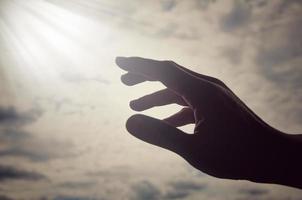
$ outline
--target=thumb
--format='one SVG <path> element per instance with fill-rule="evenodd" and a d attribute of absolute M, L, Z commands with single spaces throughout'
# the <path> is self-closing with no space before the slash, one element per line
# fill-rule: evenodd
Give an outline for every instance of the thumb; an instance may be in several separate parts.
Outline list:
<path fill-rule="evenodd" d="M 190 142 L 191 137 L 187 134 L 163 121 L 148 116 L 137 114 L 132 116 L 127 120 L 126 127 L 129 133 L 138 138 L 146 142 L 163 148 L 168 149 L 178 154 L 183 155 L 188 149 Z"/>

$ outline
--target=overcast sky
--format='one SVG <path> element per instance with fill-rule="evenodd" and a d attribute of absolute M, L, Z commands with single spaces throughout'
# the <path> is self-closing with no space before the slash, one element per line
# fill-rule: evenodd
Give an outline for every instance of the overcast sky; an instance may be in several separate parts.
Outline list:
<path fill-rule="evenodd" d="M 245 181 L 230 181 L 213 178 L 196 170 L 175 154 L 140 141 L 128 134 L 124 126 L 126 119 L 133 113 L 127 105 L 130 100 L 164 87 L 158 83 L 145 83 L 130 89 L 120 83 L 120 76 L 123 72 L 114 64 L 114 56 L 139 56 L 156 59 L 173 60 L 179 64 L 201 73 L 217 77 L 224 81 L 246 104 L 273 127 L 292 134 L 302 133 L 302 36 L 302 1 L 296 0 L 252 0 L 189 0 L 185 1 L 169 0 L 126 0 L 122 1 L 86 0 L 0 0 L 0 200 L 18 199 L 93 200 L 135 200 L 180 199 L 193 200 L 197 199 L 218 200 L 223 199 L 248 200 L 271 199 L 301 199 L 302 191 L 292 188 L 274 185 L 256 184 Z M 179 106 L 171 105 L 166 107 L 152 109 L 144 113 L 160 118 L 163 118 L 179 110 Z M 182 128 L 188 132 L 192 131 L 192 125 Z"/>

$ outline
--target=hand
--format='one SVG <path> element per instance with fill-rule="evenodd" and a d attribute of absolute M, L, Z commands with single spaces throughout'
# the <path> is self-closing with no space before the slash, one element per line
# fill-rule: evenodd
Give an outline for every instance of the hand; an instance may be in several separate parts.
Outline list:
<path fill-rule="evenodd" d="M 276 183 L 290 185 L 289 181 L 290 170 L 284 162 L 292 162 L 287 157 L 296 150 L 289 135 L 280 132 L 268 125 L 255 114 L 221 81 L 215 78 L 195 73 L 171 61 L 159 61 L 135 57 L 117 57 L 116 65 L 129 72 L 122 76 L 122 82 L 128 85 L 134 85 L 146 81 L 160 81 L 168 88 L 140 98 L 130 102 L 131 108 L 136 111 L 142 111 L 155 106 L 161 106 L 174 103 L 184 106 L 182 110 L 163 121 L 139 114 L 131 116 L 126 123 L 127 130 L 136 137 L 147 142 L 175 152 L 181 156 L 196 168 L 210 175 L 221 178 L 250 180 L 255 182 Z M 187 134 L 176 128 L 191 123 L 195 124 L 194 134 Z M 297 183 L 292 185 L 297 187 Z M 289 147 L 289 150 L 283 150 Z"/>

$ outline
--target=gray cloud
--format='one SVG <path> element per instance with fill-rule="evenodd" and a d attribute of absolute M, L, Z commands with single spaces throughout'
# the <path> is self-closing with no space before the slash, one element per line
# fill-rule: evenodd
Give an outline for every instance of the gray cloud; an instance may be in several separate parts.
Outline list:
<path fill-rule="evenodd" d="M 87 197 L 83 196 L 85 197 L 77 196 L 72 196 L 64 195 L 61 195 L 54 197 L 53 200 L 104 200 L 101 198 L 95 198 Z"/>
<path fill-rule="evenodd" d="M 168 191 L 165 195 L 165 199 L 169 200 L 178 199 L 183 199 L 190 195 L 189 191 L 185 191 L 181 190 L 181 191 L 174 190 L 172 191 Z"/>
<path fill-rule="evenodd" d="M 176 0 L 163 0 L 161 3 L 162 7 L 164 11 L 170 11 L 177 5 Z"/>
<path fill-rule="evenodd" d="M 0 200 L 13 200 L 13 199 L 9 197 L 4 195 L 0 195 Z"/>
<path fill-rule="evenodd" d="M 242 50 L 240 48 L 236 47 L 228 47 L 230 48 L 226 48 L 222 49 L 221 54 L 221 56 L 225 57 L 231 64 L 236 65 L 240 64 L 242 60 Z"/>
<path fill-rule="evenodd" d="M 177 199 L 184 198 L 195 192 L 200 191 L 201 191 L 207 188 L 208 187 L 204 184 L 192 181 L 192 180 L 183 180 L 179 181 L 175 181 L 170 184 L 170 190 L 164 195 L 165 199 Z"/>
<path fill-rule="evenodd" d="M 115 166 L 110 168 L 110 169 L 97 170 L 95 171 L 87 172 L 84 174 L 91 178 L 92 177 L 102 178 L 106 179 L 111 178 L 124 179 L 124 180 L 128 179 L 133 175 L 131 172 L 131 168 L 127 166 L 119 165 L 120 166 Z"/>
<path fill-rule="evenodd" d="M 302 31 L 302 21 L 301 19 L 302 15 L 300 15 L 289 23 L 280 27 L 272 28 L 273 34 L 269 33 L 265 33 L 262 38 L 263 42 L 258 51 L 256 58 L 256 63 L 260 66 L 259 68 L 262 74 L 270 80 L 282 85 L 286 85 L 291 84 L 291 87 L 298 88 L 302 87 L 302 70 L 301 66 L 302 60 L 302 37 L 301 39 Z M 302 6 L 301 6 L 300 10 L 302 14 Z"/>
<path fill-rule="evenodd" d="M 288 0 L 286 1 L 282 1 L 280 5 L 281 6 L 278 6 L 276 10 L 278 14 L 281 14 L 286 11 L 289 7 L 294 6 L 301 6 L 302 4 L 302 2 L 299 0 Z"/>
<path fill-rule="evenodd" d="M 256 46 L 256 50 L 255 63 L 257 66 L 258 73 L 277 87 L 279 91 L 275 96 L 273 102 L 279 110 L 278 112 L 287 113 L 287 123 L 301 124 L 302 120 L 302 109 L 300 105 L 302 98 L 301 94 L 302 82 L 302 36 L 302 1 L 281 1 L 277 4 L 268 10 L 267 19 L 264 18 L 262 24 L 266 29 L 261 31 L 256 38 L 259 40 L 259 45 Z"/>
<path fill-rule="evenodd" d="M 246 195 L 253 196 L 253 197 L 257 196 L 261 196 L 264 195 L 269 194 L 269 190 L 265 189 L 257 188 L 247 188 L 239 190 L 239 193 Z"/>
<path fill-rule="evenodd" d="M 238 63 L 239 54 L 243 54 L 248 50 L 255 50 L 256 54 L 255 59 L 255 63 L 258 67 L 259 71 L 259 75 L 263 75 L 266 78 L 278 84 L 293 87 L 301 87 L 302 83 L 301 79 L 302 73 L 301 67 L 302 51 L 301 43 L 302 45 L 302 2 L 297 0 L 281 1 L 270 1 L 259 0 L 255 1 L 233 1 L 233 6 L 230 12 L 221 18 L 220 24 L 223 31 L 241 30 L 244 34 L 237 38 L 234 46 L 223 49 L 221 55 L 227 58 L 233 63 Z M 238 48 L 238 43 L 247 45 Z M 257 9 L 260 5 L 261 9 Z M 248 37 L 250 41 L 246 41 Z"/>
<path fill-rule="evenodd" d="M 160 199 L 161 193 L 159 189 L 153 184 L 150 182 L 146 180 L 133 184 L 135 185 L 132 185 L 133 197 L 130 199 L 135 200 L 143 200 L 141 199 L 148 200 L 156 200 Z"/>
<path fill-rule="evenodd" d="M 48 156 L 41 154 L 38 152 L 31 152 L 26 150 L 22 148 L 15 147 L 11 147 L 0 151 L 0 156 L 5 157 L 5 156 L 14 157 L 21 157 L 26 158 L 32 161 L 45 161 L 49 159 Z"/>
<path fill-rule="evenodd" d="M 30 124 L 34 122 L 41 116 L 42 112 L 40 109 L 36 108 L 29 110 L 25 112 L 19 112 L 13 107 L 0 107 L 0 127 L 1 125 L 0 134 L 0 141 L 4 146 L 0 151 L 0 157 L 6 156 L 10 156 L 25 157 L 31 160 L 41 160 L 45 158 L 45 155 L 42 155 L 40 150 L 34 150 L 32 146 L 30 145 L 36 138 L 29 133 L 23 130 L 23 126 Z"/>
<path fill-rule="evenodd" d="M 0 165 L 0 181 L 15 180 L 30 180 L 35 181 L 43 179 L 45 179 L 47 178 L 43 175 L 39 173 L 35 172 L 31 172 L 15 168 L 10 166 L 6 166 Z"/>
<path fill-rule="evenodd" d="M 31 123 L 37 120 L 42 114 L 43 113 L 41 109 L 37 108 L 34 108 L 26 112 L 19 112 L 13 107 L 4 107 L 0 106 L 0 126 L 12 126 L 17 127 L 15 126 L 20 126 Z"/>
<path fill-rule="evenodd" d="M 3 143 L 13 143 L 22 141 L 30 137 L 31 137 L 30 134 L 24 131 L 19 129 L 9 128 L 5 129 L 4 127 L 4 129 L 0 131 L 0 141 Z"/>
<path fill-rule="evenodd" d="M 94 186 L 98 183 L 95 181 L 84 181 L 78 182 L 80 181 L 75 181 L 73 182 L 65 182 L 58 184 L 59 189 L 60 188 L 73 189 L 86 189 Z"/>
<path fill-rule="evenodd" d="M 192 181 L 188 181 L 188 180 L 186 181 L 180 181 L 172 182 L 171 185 L 173 189 L 178 190 L 194 191 L 195 190 L 202 190 L 206 188 L 206 185 Z"/>
<path fill-rule="evenodd" d="M 229 13 L 222 17 L 220 25 L 222 30 L 228 32 L 236 30 L 247 25 L 248 25 L 249 21 L 251 18 L 251 9 L 250 5 L 241 1 L 234 1 L 233 7 L 231 11 Z"/>
<path fill-rule="evenodd" d="M 302 10 L 302 2 L 298 0 L 280 1 L 274 1 L 276 2 L 262 0 L 252 1 L 240 1 L 233 1 L 233 6 L 230 12 L 221 18 L 220 22 L 220 26 L 223 31 L 230 32 L 234 30 L 241 30 L 244 34 L 236 38 L 236 43 L 234 46 L 222 49 L 221 56 L 225 57 L 233 64 L 240 64 L 242 55 L 248 50 L 254 49 L 256 53 L 255 60 L 255 64 L 258 66 L 259 74 L 278 85 L 288 87 L 292 89 L 301 88 L 302 84 L 302 70 L 301 66 L 302 60 Z M 238 47 L 237 42 L 247 45 Z M 256 8 L 261 6 L 261 10 Z M 249 42 L 246 41 L 249 37 Z"/>
<path fill-rule="evenodd" d="M 7 128 L 3 128 L 0 132 L 0 144 L 4 144 L 0 151 L 0 157 L 10 157 L 25 158 L 31 161 L 38 162 L 44 162 L 53 159 L 73 156 L 70 150 L 73 145 L 69 142 L 52 139 L 45 139 L 34 136 L 28 132 L 25 131 L 20 128 L 11 128 L 10 126 Z"/>
<path fill-rule="evenodd" d="M 200 6 L 201 9 L 203 10 L 208 8 L 208 7 L 211 3 L 215 3 L 217 1 L 215 0 L 196 0 L 197 5 Z"/>
<path fill-rule="evenodd" d="M 70 152 L 72 147 L 73 147 L 72 143 L 66 141 L 62 141 L 50 139 L 42 139 L 33 137 L 29 137 L 21 141 L 8 144 L 6 148 L 0 150 L 0 156 L 5 157 L 12 157 L 25 158 L 31 161 L 36 162 L 45 162 L 53 159 L 64 158 L 75 156 L 75 154 Z"/>
<path fill-rule="evenodd" d="M 163 191 L 154 184 L 151 182 L 147 180 L 143 180 L 136 183 L 132 185 L 131 189 L 132 189 L 133 194 L 131 199 L 135 200 L 142 199 L 146 200 L 161 199 L 170 200 L 177 199 L 181 199 L 185 198 L 189 196 L 195 192 L 199 192 L 202 191 L 207 188 L 205 184 L 196 182 L 192 180 L 186 180 L 174 181 L 170 183 L 167 184 L 167 185 L 169 189 L 165 191 Z"/>
<path fill-rule="evenodd" d="M 2 123 L 8 121 L 14 121 L 19 119 L 19 115 L 18 117 L 16 110 L 13 107 L 3 108 L 1 106 L 0 111 L 0 122 Z"/>
<path fill-rule="evenodd" d="M 25 158 L 31 161 L 39 162 L 43 162 L 47 161 L 51 159 L 69 156 L 72 154 L 66 150 L 71 147 L 71 143 L 56 140 L 52 139 L 44 139 L 36 137 L 32 134 L 28 132 L 23 130 L 23 126 L 28 125 L 33 123 L 39 119 L 43 112 L 40 108 L 34 108 L 27 111 L 21 112 L 17 111 L 15 107 L 0 107 L 0 144 L 3 144 L 3 148 L 1 148 L 0 153 L 0 157 L 14 157 Z"/>
<path fill-rule="evenodd" d="M 302 111 L 300 105 L 301 100 L 302 76 L 302 41 L 301 37 L 302 33 L 302 1 L 291 1 L 245 1 L 241 1 L 233 1 L 233 7 L 231 12 L 221 18 L 220 23 L 222 29 L 232 42 L 217 50 L 219 56 L 226 60 L 235 67 L 228 71 L 237 74 L 243 80 L 246 75 L 251 72 L 256 76 L 253 78 L 251 88 L 269 88 L 266 92 L 259 90 L 258 97 L 264 102 L 258 102 L 258 105 L 262 104 L 264 108 L 258 109 L 263 113 L 272 113 L 272 111 L 266 110 L 265 106 L 269 108 L 271 106 L 275 108 L 275 114 L 269 114 L 271 122 L 276 123 L 280 128 L 289 129 L 294 126 L 294 133 L 301 122 Z M 287 114 L 287 119 L 282 118 L 278 113 Z M 238 32 L 233 32 L 230 30 L 238 30 Z M 284 120 L 284 125 L 279 122 Z"/>
<path fill-rule="evenodd" d="M 29 159 L 30 161 L 39 162 L 44 162 L 49 160 L 53 157 L 47 154 L 41 153 L 37 150 L 38 151 L 29 151 L 25 149 L 16 147 L 11 147 L 0 151 L 0 156 L 5 157 L 16 157 Z"/>

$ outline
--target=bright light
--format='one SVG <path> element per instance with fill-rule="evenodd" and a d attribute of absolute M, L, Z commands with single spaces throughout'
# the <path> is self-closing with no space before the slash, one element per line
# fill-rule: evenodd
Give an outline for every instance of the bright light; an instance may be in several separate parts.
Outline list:
<path fill-rule="evenodd" d="M 0 23 L 2 32 L 1 35 L 6 44 L 13 52 L 12 60 L 18 61 L 13 67 L 10 63 L 10 68 L 15 67 L 18 72 L 24 77 L 37 81 L 38 84 L 59 84 L 55 81 L 59 81 L 62 76 L 71 76 L 79 74 L 84 74 L 95 73 L 95 68 L 100 69 L 99 63 L 92 54 L 97 51 L 97 47 L 108 38 L 109 30 L 106 25 L 92 20 L 76 14 L 45 1 L 32 0 L 26 1 L 19 0 L 13 1 L 5 0 L 1 2 L 1 18 L 3 19 Z"/>

